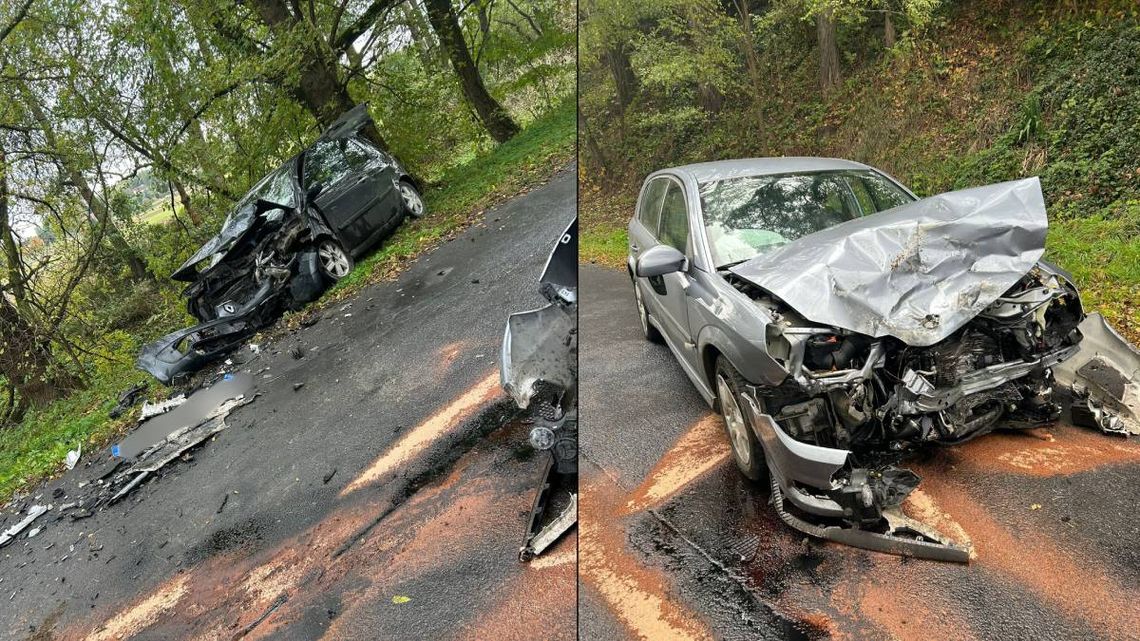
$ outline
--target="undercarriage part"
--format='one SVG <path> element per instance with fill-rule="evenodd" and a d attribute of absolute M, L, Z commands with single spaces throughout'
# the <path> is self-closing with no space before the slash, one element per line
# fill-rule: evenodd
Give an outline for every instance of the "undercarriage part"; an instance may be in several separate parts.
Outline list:
<path fill-rule="evenodd" d="M 554 454 L 548 457 L 528 520 L 528 526 L 524 540 L 519 552 L 519 561 L 527 562 L 540 555 L 577 523 L 577 474 L 560 474 L 555 464 Z M 562 504 L 556 516 L 547 522 L 546 517 L 551 507 Z"/>
<path fill-rule="evenodd" d="M 1071 408 L 1072 423 L 1077 426 L 1098 429 L 1106 434 L 1128 437 L 1129 432 L 1121 418 L 1108 411 L 1091 397 L 1087 397 L 1083 399 L 1075 399 Z"/>
<path fill-rule="evenodd" d="M 895 510 L 883 511 L 887 526 L 885 533 L 850 527 L 814 525 L 786 511 L 784 507 L 783 496 L 778 480 L 773 474 L 771 482 L 771 502 L 778 515 L 786 525 L 811 536 L 870 550 L 909 557 L 964 563 L 969 563 L 971 550 L 954 544 L 927 527 Z"/>

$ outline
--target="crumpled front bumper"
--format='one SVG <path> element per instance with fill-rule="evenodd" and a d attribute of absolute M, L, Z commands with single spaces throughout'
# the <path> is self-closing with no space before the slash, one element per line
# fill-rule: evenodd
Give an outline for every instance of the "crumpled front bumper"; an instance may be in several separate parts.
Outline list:
<path fill-rule="evenodd" d="M 206 363 L 234 347 L 258 328 L 253 319 L 259 314 L 261 306 L 278 293 L 270 282 L 265 282 L 246 304 L 232 314 L 173 332 L 143 347 L 136 361 L 137 367 L 151 374 L 163 384 L 170 385 L 178 376 L 195 371 Z"/>
<path fill-rule="evenodd" d="M 834 478 L 848 463 L 850 451 L 799 442 L 786 433 L 772 417 L 762 412 L 755 398 L 755 387 L 744 392 L 745 409 L 763 447 L 771 477 L 771 498 L 778 515 L 790 527 L 813 536 L 880 552 L 927 559 L 965 563 L 970 560 L 971 550 L 953 543 L 931 528 L 906 516 L 895 505 L 882 510 L 882 515 L 886 522 L 885 531 L 872 531 L 853 526 L 822 526 L 807 522 L 784 509 L 784 499 L 804 512 L 823 517 L 843 519 L 851 516 L 841 504 L 823 494 L 840 488 Z M 805 488 L 817 490 L 810 493 Z"/>

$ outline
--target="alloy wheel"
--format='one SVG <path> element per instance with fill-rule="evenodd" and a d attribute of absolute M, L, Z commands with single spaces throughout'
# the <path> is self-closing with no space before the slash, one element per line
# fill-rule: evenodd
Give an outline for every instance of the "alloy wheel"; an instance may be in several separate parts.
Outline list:
<path fill-rule="evenodd" d="M 718 393 L 722 414 L 726 422 L 729 434 L 733 443 L 733 451 L 742 467 L 748 467 L 751 463 L 751 445 L 747 432 L 748 428 L 744 420 L 742 411 L 731 389 L 723 376 L 717 375 L 717 381 Z"/>
<path fill-rule="evenodd" d="M 413 217 L 418 217 L 422 215 L 424 211 L 424 204 L 420 195 L 413 186 L 405 182 L 401 182 L 399 190 L 403 199 L 408 212 Z"/>
<path fill-rule="evenodd" d="M 318 254 L 322 267 L 327 274 L 335 279 L 339 280 L 348 274 L 350 270 L 350 260 L 340 245 L 331 240 L 326 239 L 322 241 L 318 249 Z"/>

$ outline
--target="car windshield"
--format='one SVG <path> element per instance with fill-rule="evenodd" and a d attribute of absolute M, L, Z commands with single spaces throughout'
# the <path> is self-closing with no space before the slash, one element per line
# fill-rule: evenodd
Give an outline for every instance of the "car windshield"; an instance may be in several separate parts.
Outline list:
<path fill-rule="evenodd" d="M 700 197 L 707 237 L 715 265 L 720 267 L 745 261 L 801 237 L 858 217 L 872 214 L 912 201 L 912 197 L 897 185 L 878 173 L 870 170 L 847 170 L 806 173 L 739 177 L 700 183 Z"/>
<path fill-rule="evenodd" d="M 226 230 L 230 230 L 235 224 L 242 224 L 252 214 L 252 206 L 259 199 L 292 208 L 297 206 L 295 190 L 290 175 L 293 165 L 291 161 L 286 163 L 265 177 L 248 192 L 230 211 L 222 227 L 222 235 L 226 235 Z"/>

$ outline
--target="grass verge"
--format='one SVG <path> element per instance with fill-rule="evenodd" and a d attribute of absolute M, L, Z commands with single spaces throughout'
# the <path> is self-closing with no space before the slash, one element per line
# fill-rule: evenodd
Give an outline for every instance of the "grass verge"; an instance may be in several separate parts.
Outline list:
<path fill-rule="evenodd" d="M 429 212 L 424 218 L 404 225 L 376 252 L 359 262 L 351 273 L 327 295 L 300 313 L 292 315 L 286 322 L 299 320 L 302 316 L 354 295 L 367 285 L 398 274 L 404 265 L 469 225 L 484 210 L 548 180 L 552 174 L 572 160 L 575 152 L 576 118 L 575 103 L 573 99 L 533 122 L 519 135 L 485 155 L 449 171 L 424 193 Z M 118 392 L 147 377 L 132 367 L 133 356 L 139 345 L 132 339 L 115 351 L 118 358 L 101 366 L 92 375 L 87 387 L 42 409 L 30 411 L 20 424 L 0 430 L 0 497 L 5 498 L 62 470 L 66 452 L 82 444 L 85 452 L 105 446 L 132 426 L 131 414 L 114 421 L 107 414 L 117 402 Z M 154 383 L 151 390 L 156 396 L 162 388 Z"/>

